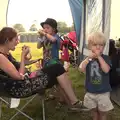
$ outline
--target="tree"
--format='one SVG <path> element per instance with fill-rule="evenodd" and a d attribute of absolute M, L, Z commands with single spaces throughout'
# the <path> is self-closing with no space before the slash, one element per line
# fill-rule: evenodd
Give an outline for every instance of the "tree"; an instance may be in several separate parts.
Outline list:
<path fill-rule="evenodd" d="M 60 33 L 64 33 L 68 32 L 68 28 L 66 23 L 64 22 L 58 22 L 58 29 Z"/>
<path fill-rule="evenodd" d="M 32 24 L 29 30 L 30 31 L 38 31 L 38 30 L 35 24 Z"/>
<path fill-rule="evenodd" d="M 59 33 L 64 33 L 65 34 L 69 32 L 74 30 L 74 24 L 71 25 L 73 26 L 68 27 L 66 23 L 64 22 L 58 22 L 58 29 Z"/>
<path fill-rule="evenodd" d="M 25 29 L 22 24 L 16 23 L 18 24 L 16 24 L 12 27 L 14 28 L 18 31 L 16 32 L 25 32 Z"/>
<path fill-rule="evenodd" d="M 74 26 L 74 22 L 69 28 L 70 31 L 74 31 L 75 30 Z"/>

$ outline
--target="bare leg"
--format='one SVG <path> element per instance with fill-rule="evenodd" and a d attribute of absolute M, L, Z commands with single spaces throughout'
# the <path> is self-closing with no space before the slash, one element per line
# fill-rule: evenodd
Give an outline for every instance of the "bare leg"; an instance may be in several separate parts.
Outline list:
<path fill-rule="evenodd" d="M 99 117 L 100 119 L 98 120 L 107 120 L 107 114 L 108 113 L 99 111 Z"/>
<path fill-rule="evenodd" d="M 77 102 L 78 100 L 74 92 L 70 81 L 69 80 L 67 75 L 66 74 L 66 73 L 63 74 L 57 77 L 58 83 L 59 83 L 61 88 L 63 89 L 65 93 L 68 97 L 70 101 L 71 104 L 73 104 Z"/>
<path fill-rule="evenodd" d="M 99 114 L 97 109 L 92 109 L 91 113 L 92 113 L 93 120 L 99 120 Z"/>
<path fill-rule="evenodd" d="M 60 94 L 60 101 L 62 101 L 66 103 L 68 105 L 70 105 L 70 102 L 67 96 L 61 87 L 58 85 L 57 88 L 59 93 L 57 94 Z"/>

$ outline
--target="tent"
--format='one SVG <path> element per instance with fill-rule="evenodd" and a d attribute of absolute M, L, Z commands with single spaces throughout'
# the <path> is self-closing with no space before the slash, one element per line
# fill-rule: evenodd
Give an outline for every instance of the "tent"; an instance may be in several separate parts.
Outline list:
<path fill-rule="evenodd" d="M 89 51 L 86 46 L 87 44 L 87 43 L 86 39 L 88 34 L 94 31 L 100 31 L 104 32 L 104 33 L 108 40 L 109 39 L 110 31 L 110 24 L 111 6 L 111 0 L 68 0 L 68 4 L 70 5 L 71 11 L 73 18 L 74 23 L 77 36 L 79 47 L 80 52 L 82 53 L 80 59 L 81 61 L 83 58 L 83 56 L 89 54 Z M 10 0 L 0 0 L 0 28 L 7 25 L 7 14 Z M 105 48 L 104 53 L 104 54 L 108 54 L 109 48 L 109 41 L 108 41 Z M 113 97 L 114 101 L 116 101 L 120 100 L 120 99 L 116 98 L 116 91 L 113 91 Z M 119 104 L 120 102 L 120 101 L 118 102 Z"/>

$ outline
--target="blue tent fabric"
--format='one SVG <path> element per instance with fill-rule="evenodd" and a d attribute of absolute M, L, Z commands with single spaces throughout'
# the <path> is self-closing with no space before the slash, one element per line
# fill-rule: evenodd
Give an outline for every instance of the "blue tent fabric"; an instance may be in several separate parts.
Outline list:
<path fill-rule="evenodd" d="M 82 16 L 83 4 L 83 0 L 69 0 L 69 4 L 71 9 L 71 11 L 73 18 L 75 28 L 77 36 L 78 44 L 80 43 L 80 38 L 81 28 Z"/>

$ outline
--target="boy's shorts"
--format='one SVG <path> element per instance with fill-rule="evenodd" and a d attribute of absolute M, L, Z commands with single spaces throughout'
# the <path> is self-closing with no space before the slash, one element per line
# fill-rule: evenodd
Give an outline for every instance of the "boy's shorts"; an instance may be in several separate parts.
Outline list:
<path fill-rule="evenodd" d="M 110 99 L 110 92 L 108 92 L 100 94 L 96 94 L 87 92 L 85 95 L 84 100 L 84 106 L 88 108 L 88 109 L 92 109 L 96 108 L 100 111 L 102 112 L 106 112 L 112 110 L 114 108 Z"/>

